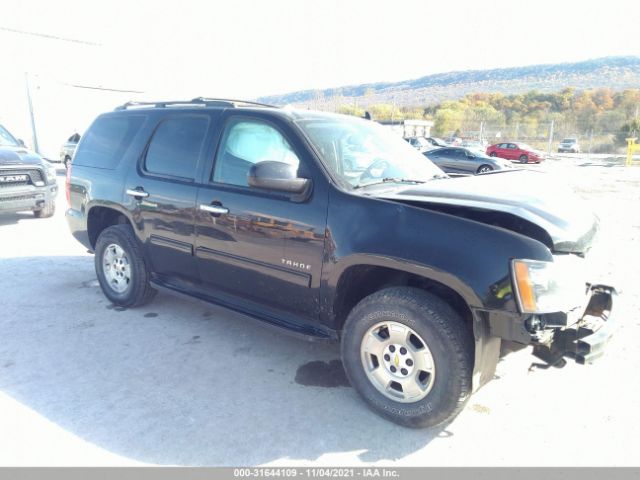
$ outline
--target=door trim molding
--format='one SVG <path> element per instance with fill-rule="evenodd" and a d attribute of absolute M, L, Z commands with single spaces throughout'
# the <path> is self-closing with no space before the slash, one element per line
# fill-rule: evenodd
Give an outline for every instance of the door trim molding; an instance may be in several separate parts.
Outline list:
<path fill-rule="evenodd" d="M 294 271 L 255 260 L 199 246 L 195 251 L 196 257 L 206 259 L 219 260 L 237 267 L 251 270 L 260 273 L 275 277 L 293 284 L 307 288 L 311 288 L 311 275 L 306 273 Z"/>

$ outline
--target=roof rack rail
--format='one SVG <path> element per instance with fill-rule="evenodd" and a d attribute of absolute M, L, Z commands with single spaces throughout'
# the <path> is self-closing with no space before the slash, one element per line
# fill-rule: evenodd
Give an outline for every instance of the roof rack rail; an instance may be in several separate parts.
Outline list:
<path fill-rule="evenodd" d="M 245 105 L 250 106 L 255 106 L 279 108 L 275 106 L 250 101 L 202 97 L 198 97 L 191 100 L 165 101 L 154 101 L 144 102 L 132 101 L 128 102 L 115 108 L 115 110 L 123 110 L 139 108 L 160 108 L 186 106 L 211 107 L 211 106 L 236 108 L 236 107 Z"/>
<path fill-rule="evenodd" d="M 204 97 L 198 97 L 194 99 L 193 98 L 192 102 L 196 102 L 198 101 L 210 103 L 208 102 L 228 102 L 234 104 L 234 106 L 245 105 L 254 106 L 258 106 L 272 108 L 280 108 L 274 105 L 245 100 L 233 99 L 218 98 Z"/>

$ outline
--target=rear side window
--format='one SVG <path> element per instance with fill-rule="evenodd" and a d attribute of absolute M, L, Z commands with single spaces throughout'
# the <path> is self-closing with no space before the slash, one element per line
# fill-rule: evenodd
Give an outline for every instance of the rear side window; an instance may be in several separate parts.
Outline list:
<path fill-rule="evenodd" d="M 78 165 L 108 169 L 115 169 L 129 147 L 133 139 L 140 129 L 146 117 L 142 115 L 115 116 L 101 117 L 94 121 L 89 130 L 84 136 L 73 161 L 74 165 Z"/>
<path fill-rule="evenodd" d="M 175 116 L 162 121 L 156 130 L 148 147 L 145 159 L 145 170 L 152 174 L 190 179 L 194 179 L 197 163 L 200 157 L 210 120 L 205 116 Z"/>

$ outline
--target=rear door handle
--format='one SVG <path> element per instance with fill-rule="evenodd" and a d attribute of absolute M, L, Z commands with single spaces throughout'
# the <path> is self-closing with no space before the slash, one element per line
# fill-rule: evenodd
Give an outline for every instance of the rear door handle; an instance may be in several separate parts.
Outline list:
<path fill-rule="evenodd" d="M 145 192 L 143 189 L 139 188 L 136 189 L 128 189 L 126 190 L 126 194 L 134 197 L 138 199 L 143 198 L 149 197 L 149 193 Z"/>
<path fill-rule="evenodd" d="M 228 214 L 229 213 L 229 209 L 220 205 L 214 205 L 200 204 L 199 207 L 200 210 L 207 212 L 211 214 L 218 215 Z"/>

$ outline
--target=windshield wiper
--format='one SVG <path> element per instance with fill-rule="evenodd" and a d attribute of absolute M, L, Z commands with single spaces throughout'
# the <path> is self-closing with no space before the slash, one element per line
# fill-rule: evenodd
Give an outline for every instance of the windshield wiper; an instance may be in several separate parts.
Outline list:
<path fill-rule="evenodd" d="M 386 177 L 378 181 L 374 182 L 365 184 L 357 185 L 352 188 L 356 189 L 374 185 L 386 183 L 410 183 L 421 184 L 426 182 L 422 180 L 407 179 L 391 177 Z"/>

